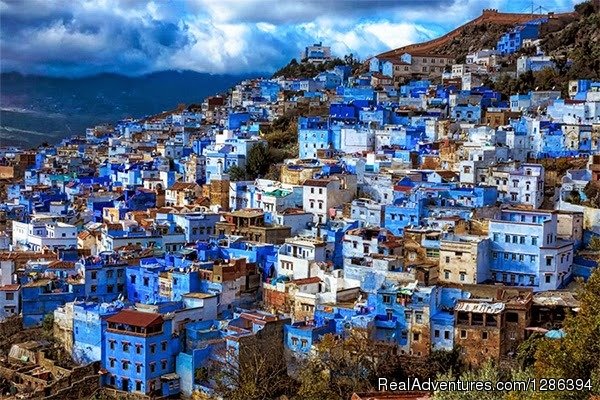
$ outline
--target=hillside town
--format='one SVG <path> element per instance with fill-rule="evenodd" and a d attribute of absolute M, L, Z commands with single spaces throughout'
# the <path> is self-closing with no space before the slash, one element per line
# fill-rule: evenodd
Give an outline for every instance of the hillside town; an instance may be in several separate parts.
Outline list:
<path fill-rule="evenodd" d="M 515 358 L 520 345 L 534 334 L 548 340 L 563 340 L 563 320 L 581 309 L 577 289 L 592 276 L 600 257 L 600 81 L 583 77 L 568 82 L 568 90 L 531 90 L 525 93 L 505 93 L 489 84 L 507 72 L 507 59 L 513 76 L 558 68 L 556 60 L 542 52 L 538 36 L 557 16 L 531 14 L 502 35 L 494 48 L 477 49 L 459 61 L 456 56 L 416 48 L 373 56 L 358 68 L 343 62 L 307 78 L 276 77 L 245 80 L 228 92 L 170 112 L 91 127 L 83 134 L 32 150 L 0 147 L 0 397 L 42 399 L 85 398 L 101 391 L 112 398 L 225 398 L 223 386 L 234 387 L 250 370 L 259 373 L 256 354 L 265 354 L 270 374 L 296 379 L 322 341 L 344 341 L 360 332 L 401 359 L 417 363 L 439 353 L 458 351 L 459 362 L 474 368 Z M 309 44 L 298 63 L 322 66 L 335 59 L 326 43 Z M 427 392 L 385 399 L 431 398 Z M 351 399 L 379 398 L 356 391 Z M 275 390 L 275 382 L 260 383 Z"/>

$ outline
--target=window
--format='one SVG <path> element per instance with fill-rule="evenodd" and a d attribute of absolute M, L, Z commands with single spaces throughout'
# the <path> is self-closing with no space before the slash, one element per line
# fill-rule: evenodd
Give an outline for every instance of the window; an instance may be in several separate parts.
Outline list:
<path fill-rule="evenodd" d="M 138 391 L 142 391 L 142 382 L 138 380 L 137 382 L 136 380 L 136 387 L 135 385 L 136 389 L 134 390 Z"/>
<path fill-rule="evenodd" d="M 136 344 L 136 354 L 141 354 L 141 352 L 142 346 L 140 344 Z"/>
<path fill-rule="evenodd" d="M 117 278 L 122 278 L 124 274 L 124 270 L 120 269 L 118 270 L 117 271 Z"/>
<path fill-rule="evenodd" d="M 143 280 L 143 285 L 145 286 L 149 286 L 149 277 L 144 277 Z"/>
<path fill-rule="evenodd" d="M 537 239 L 539 238 L 535 237 L 532 237 L 531 240 L 531 244 L 535 246 L 536 244 L 537 246 Z"/>
<path fill-rule="evenodd" d="M 486 331 L 482 331 L 481 334 L 481 336 L 483 340 L 487 340 L 488 338 L 488 332 Z"/>
<path fill-rule="evenodd" d="M 439 338 L 440 336 L 440 331 L 436 329 L 434 332 L 434 336 L 435 338 Z"/>
<path fill-rule="evenodd" d="M 117 361 L 113 358 L 111 358 L 109 362 L 110 366 L 110 367 L 114 368 L 115 366 L 115 361 Z"/>
<path fill-rule="evenodd" d="M 518 240 L 518 236 L 513 236 L 512 239 L 512 243 L 515 244 L 516 244 Z"/>
<path fill-rule="evenodd" d="M 551 283 L 551 277 L 552 279 L 551 275 L 546 275 L 545 278 L 545 283 Z"/>
<path fill-rule="evenodd" d="M 308 343 L 306 339 L 301 339 L 300 342 L 301 342 L 301 346 L 302 348 L 306 348 Z"/>
<path fill-rule="evenodd" d="M 128 352 L 129 350 L 129 343 L 127 342 L 122 342 L 122 348 L 123 352 Z"/>
<path fill-rule="evenodd" d="M 422 313 L 418 312 L 416 313 L 415 314 L 415 319 L 417 323 L 422 323 Z"/>
<path fill-rule="evenodd" d="M 14 293 L 10 292 L 6 292 L 5 295 L 6 300 L 14 300 Z"/>
<path fill-rule="evenodd" d="M 135 275 L 131 275 L 130 278 L 130 282 L 133 284 L 137 283 L 136 282 L 136 277 Z"/>
<path fill-rule="evenodd" d="M 497 241 L 495 242 L 499 241 L 499 234 L 497 233 L 493 233 L 493 241 Z"/>
<path fill-rule="evenodd" d="M 92 271 L 91 274 L 91 279 L 93 280 L 97 279 L 97 271 Z"/>
<path fill-rule="evenodd" d="M 114 286 L 112 285 L 107 285 L 107 293 L 113 293 L 114 289 Z"/>
<path fill-rule="evenodd" d="M 154 354 L 156 351 L 156 344 L 151 344 L 150 346 L 150 350 L 151 354 Z"/>
<path fill-rule="evenodd" d="M 129 365 L 130 362 L 126 360 L 123 361 L 122 362 L 122 369 L 124 370 L 128 370 L 129 366 Z"/>
<path fill-rule="evenodd" d="M 448 263 L 450 263 L 450 257 L 448 256 L 445 257 L 445 262 Z"/>
<path fill-rule="evenodd" d="M 161 369 L 164 370 L 167 368 L 167 360 L 161 360 Z"/>
<path fill-rule="evenodd" d="M 507 312 L 506 315 L 506 321 L 509 322 L 514 323 L 518 323 L 519 319 L 519 317 L 518 313 L 514 312 Z"/>
<path fill-rule="evenodd" d="M 414 332 L 413 335 L 413 340 L 418 342 L 420 339 L 420 334 L 416 332 Z"/>
<path fill-rule="evenodd" d="M 383 303 L 387 304 L 391 304 L 392 303 L 391 296 L 387 294 L 384 294 L 383 297 Z"/>
<path fill-rule="evenodd" d="M 547 256 L 546 259 L 546 266 L 552 266 L 553 257 L 551 256 Z"/>
<path fill-rule="evenodd" d="M 162 351 L 166 351 L 167 349 L 167 343 L 166 341 L 162 341 L 161 344 L 161 349 Z"/>
<path fill-rule="evenodd" d="M 90 291 L 91 293 L 95 293 L 97 289 L 97 286 L 95 285 L 91 285 L 90 287 Z"/>
<path fill-rule="evenodd" d="M 510 241 L 510 235 L 505 235 L 505 243 L 509 243 Z"/>
<path fill-rule="evenodd" d="M 460 281 L 465 281 L 466 274 L 465 272 L 461 272 L 460 271 L 459 276 Z"/>
<path fill-rule="evenodd" d="M 506 253 L 505 251 L 504 255 L 504 259 L 507 260 L 509 259 L 509 253 Z"/>
<path fill-rule="evenodd" d="M 292 337 L 291 339 L 293 347 L 294 345 L 295 347 L 298 343 L 298 338 L 296 337 Z"/>
<path fill-rule="evenodd" d="M 450 271 L 448 270 L 444 270 L 444 278 L 446 279 L 450 279 Z"/>
<path fill-rule="evenodd" d="M 461 330 L 460 333 L 460 337 L 461 339 L 465 339 L 467 338 L 467 334 L 466 330 Z"/>
<path fill-rule="evenodd" d="M 106 278 L 113 278 L 114 272 L 113 270 L 107 270 L 106 273 Z"/>
<path fill-rule="evenodd" d="M 497 259 L 498 257 L 498 252 L 494 251 L 495 252 L 492 252 L 493 259 Z"/>
<path fill-rule="evenodd" d="M 525 244 L 525 238 L 524 236 L 520 236 L 519 239 L 519 244 Z"/>
<path fill-rule="evenodd" d="M 444 339 L 448 340 L 449 338 L 450 340 L 450 331 L 446 330 L 445 332 L 444 330 Z"/>
<path fill-rule="evenodd" d="M 150 372 L 153 373 L 154 373 L 156 368 L 156 364 L 155 362 L 151 362 L 149 365 L 150 369 Z"/>

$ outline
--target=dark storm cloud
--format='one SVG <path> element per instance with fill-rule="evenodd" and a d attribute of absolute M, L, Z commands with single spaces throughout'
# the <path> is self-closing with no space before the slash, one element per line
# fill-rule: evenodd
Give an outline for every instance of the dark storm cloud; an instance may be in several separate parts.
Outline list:
<path fill-rule="evenodd" d="M 351 52 L 363 57 L 398 46 L 431 38 L 477 15 L 483 7 L 497 7 L 516 3 L 508 0 L 404 0 L 394 1 L 320 0 L 286 1 L 276 0 L 173 0 L 169 1 L 121 0 L 0 0 L 0 67 L 2 71 L 62 75 L 82 75 L 103 72 L 115 72 L 134 75 L 165 69 L 187 69 L 213 73 L 271 72 L 299 54 L 304 46 L 320 40 L 332 46 L 334 53 L 341 55 Z M 573 0 L 553 0 L 559 2 Z"/>

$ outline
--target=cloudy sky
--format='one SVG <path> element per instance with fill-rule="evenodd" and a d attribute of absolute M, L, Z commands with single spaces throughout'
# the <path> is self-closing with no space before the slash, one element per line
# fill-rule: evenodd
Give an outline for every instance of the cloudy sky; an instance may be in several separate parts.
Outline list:
<path fill-rule="evenodd" d="M 502 11 L 523 12 L 531 8 L 531 2 L 521 0 L 214 0 L 0 0 L 0 70 L 63 76 L 77 76 L 108 72 L 135 75 L 170 69 L 217 73 L 270 73 L 297 56 L 305 45 L 318 41 L 331 45 L 334 54 L 341 56 L 351 52 L 362 58 L 396 47 L 433 38 L 479 15 L 482 8 L 497 8 Z M 569 11 L 579 0 L 536 0 L 552 11 Z"/>

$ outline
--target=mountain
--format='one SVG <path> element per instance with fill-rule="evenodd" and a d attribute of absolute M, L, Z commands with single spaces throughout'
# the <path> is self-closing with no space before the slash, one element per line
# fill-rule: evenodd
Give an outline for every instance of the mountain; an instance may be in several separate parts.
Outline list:
<path fill-rule="evenodd" d="M 113 74 L 106 74 L 77 78 L 66 78 L 25 75 L 17 73 L 0 73 L 0 146 L 16 145 L 28 148 L 36 146 L 44 142 L 55 143 L 67 136 L 84 133 L 85 128 L 101 123 L 111 123 L 128 116 L 139 117 L 155 114 L 165 110 L 173 109 L 181 103 L 201 102 L 205 97 L 225 91 L 240 81 L 252 76 L 216 75 L 186 71 L 164 71 L 136 77 Z"/>

